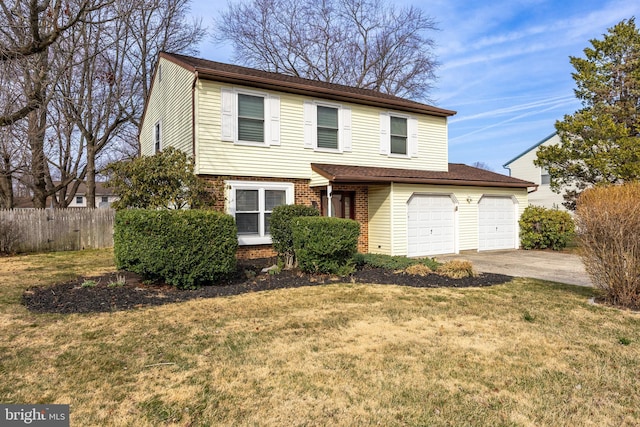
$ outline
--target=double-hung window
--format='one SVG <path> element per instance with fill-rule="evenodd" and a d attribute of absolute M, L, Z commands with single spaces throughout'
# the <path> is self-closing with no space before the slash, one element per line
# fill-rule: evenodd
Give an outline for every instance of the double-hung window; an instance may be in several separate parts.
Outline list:
<path fill-rule="evenodd" d="M 260 244 L 271 244 L 270 229 L 270 219 L 272 210 L 277 206 L 293 203 L 294 193 L 293 184 L 287 183 L 253 182 L 239 181 L 228 181 L 229 195 L 229 208 L 231 215 L 235 217 L 238 233 L 239 243 L 243 245 Z"/>
<path fill-rule="evenodd" d="M 390 119 L 390 153 L 392 154 L 407 155 L 408 152 L 407 147 L 407 118 L 391 116 Z"/>
<path fill-rule="evenodd" d="M 264 97 L 242 94 L 238 94 L 238 140 L 243 141 L 257 142 L 264 143 Z"/>
<path fill-rule="evenodd" d="M 398 157 L 418 157 L 418 120 L 414 117 L 400 114 L 384 112 L 380 114 L 380 154 Z"/>
<path fill-rule="evenodd" d="M 304 147 L 320 151 L 341 153 L 351 151 L 351 110 L 347 107 L 338 104 L 328 103 L 321 101 L 304 101 Z"/>
<path fill-rule="evenodd" d="M 239 144 L 265 146 L 280 145 L 280 97 L 271 94 L 249 90 L 230 88 L 221 88 L 221 140 Z"/>
<path fill-rule="evenodd" d="M 332 149 L 337 150 L 339 146 L 338 143 L 339 128 L 338 123 L 338 108 L 321 106 L 317 106 L 317 147 L 319 148 Z"/>

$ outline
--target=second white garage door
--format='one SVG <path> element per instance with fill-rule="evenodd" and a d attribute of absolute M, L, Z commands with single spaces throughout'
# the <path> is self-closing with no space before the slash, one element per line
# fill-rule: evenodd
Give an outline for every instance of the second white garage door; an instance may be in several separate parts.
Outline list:
<path fill-rule="evenodd" d="M 408 204 L 408 256 L 423 256 L 454 253 L 455 249 L 455 219 L 454 215 L 455 207 L 453 200 L 449 196 L 431 195 L 413 195 Z"/>
<path fill-rule="evenodd" d="M 479 245 L 478 250 L 487 250 L 510 249 L 517 248 L 517 232 L 515 206 L 511 197 L 490 197 L 484 196 L 479 203 Z"/>

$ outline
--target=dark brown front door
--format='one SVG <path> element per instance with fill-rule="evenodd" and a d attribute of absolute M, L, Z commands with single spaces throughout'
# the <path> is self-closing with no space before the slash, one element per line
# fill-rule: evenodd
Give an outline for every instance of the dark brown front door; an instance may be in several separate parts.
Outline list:
<path fill-rule="evenodd" d="M 331 216 L 334 217 L 350 219 L 355 219 L 354 202 L 354 192 L 337 191 L 333 191 L 331 199 L 332 205 L 332 212 Z M 322 210 L 321 212 L 323 216 L 327 216 L 328 212 L 327 205 L 328 200 L 326 191 L 322 191 Z"/>

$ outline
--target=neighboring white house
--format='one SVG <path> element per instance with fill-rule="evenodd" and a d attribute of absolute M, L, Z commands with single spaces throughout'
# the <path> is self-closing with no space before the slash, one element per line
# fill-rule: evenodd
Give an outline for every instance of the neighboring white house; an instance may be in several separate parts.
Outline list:
<path fill-rule="evenodd" d="M 118 200 L 118 196 L 115 195 L 111 189 L 100 182 L 96 182 L 95 187 L 95 204 L 96 208 L 110 208 L 112 203 Z M 80 183 L 76 192 L 68 206 L 70 208 L 86 208 L 87 206 L 86 186 L 84 182 Z M 14 208 L 21 209 L 33 209 L 34 207 L 30 196 L 23 195 L 14 198 Z M 47 208 L 52 208 L 54 204 L 51 197 L 48 197 L 46 203 Z M 60 182 L 53 182 L 57 185 Z M 71 185 L 67 188 L 70 189 Z"/>
<path fill-rule="evenodd" d="M 109 208 L 113 202 L 118 200 L 118 198 L 109 187 L 107 187 L 102 183 L 96 181 L 95 188 L 95 204 L 97 208 Z M 73 199 L 68 207 L 70 208 L 87 207 L 86 187 L 85 183 L 81 183 Z"/>
<path fill-rule="evenodd" d="M 560 140 L 557 133 L 553 133 L 540 141 L 517 156 L 505 163 L 503 167 L 509 170 L 510 176 L 532 182 L 538 185 L 537 191 L 530 192 L 528 199 L 530 205 L 542 206 L 548 208 L 556 208 L 562 210 L 567 210 L 562 204 L 564 200 L 562 195 L 552 191 L 550 185 L 550 176 L 546 170 L 534 164 L 534 161 L 537 157 L 538 148 L 542 146 L 549 146 L 559 144 Z"/>
<path fill-rule="evenodd" d="M 458 252 L 462 250 L 519 248 L 518 218 L 527 205 L 527 189 L 536 187 L 534 183 L 448 161 L 448 118 L 456 112 L 373 91 L 310 80 L 174 54 L 161 53 L 143 115 L 139 138 L 143 155 L 150 155 L 171 145 L 194 157 L 196 174 L 208 180 L 225 194 L 215 207 L 234 216 L 238 228 L 239 258 L 271 256 L 270 215 L 275 206 L 294 203 L 317 207 L 323 215 L 355 219 L 362 225 L 358 245 L 359 251 L 395 255 L 423 256 Z"/>

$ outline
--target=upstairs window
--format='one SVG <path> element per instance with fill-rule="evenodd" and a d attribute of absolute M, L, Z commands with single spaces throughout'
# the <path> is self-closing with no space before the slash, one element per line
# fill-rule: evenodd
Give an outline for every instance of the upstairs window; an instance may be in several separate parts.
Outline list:
<path fill-rule="evenodd" d="M 384 155 L 398 157 L 418 157 L 418 120 L 413 117 L 399 114 L 384 112 L 380 114 L 380 148 L 379 152 Z"/>
<path fill-rule="evenodd" d="M 541 168 L 541 185 L 550 185 L 550 175 L 546 168 Z"/>
<path fill-rule="evenodd" d="M 157 153 L 161 151 L 161 125 L 159 121 L 155 124 L 154 129 L 154 153 Z"/>
<path fill-rule="evenodd" d="M 83 196 L 76 196 L 76 204 L 83 204 Z"/>
<path fill-rule="evenodd" d="M 239 144 L 265 146 L 280 145 L 280 100 L 278 96 L 260 92 L 241 89 L 227 88 L 221 88 L 221 140 Z"/>
<path fill-rule="evenodd" d="M 317 106 L 317 147 L 321 148 L 338 150 L 338 109 L 324 106 Z"/>
<path fill-rule="evenodd" d="M 303 106 L 304 110 L 304 147 L 320 151 L 335 152 L 346 152 L 351 151 L 351 111 L 349 108 L 336 104 L 327 103 L 318 101 L 305 101 Z"/>
<path fill-rule="evenodd" d="M 390 119 L 390 150 L 391 154 L 407 155 L 407 119 L 405 118 L 391 116 Z"/>
<path fill-rule="evenodd" d="M 242 94 L 238 94 L 238 140 L 264 143 L 264 98 L 262 97 Z"/>

